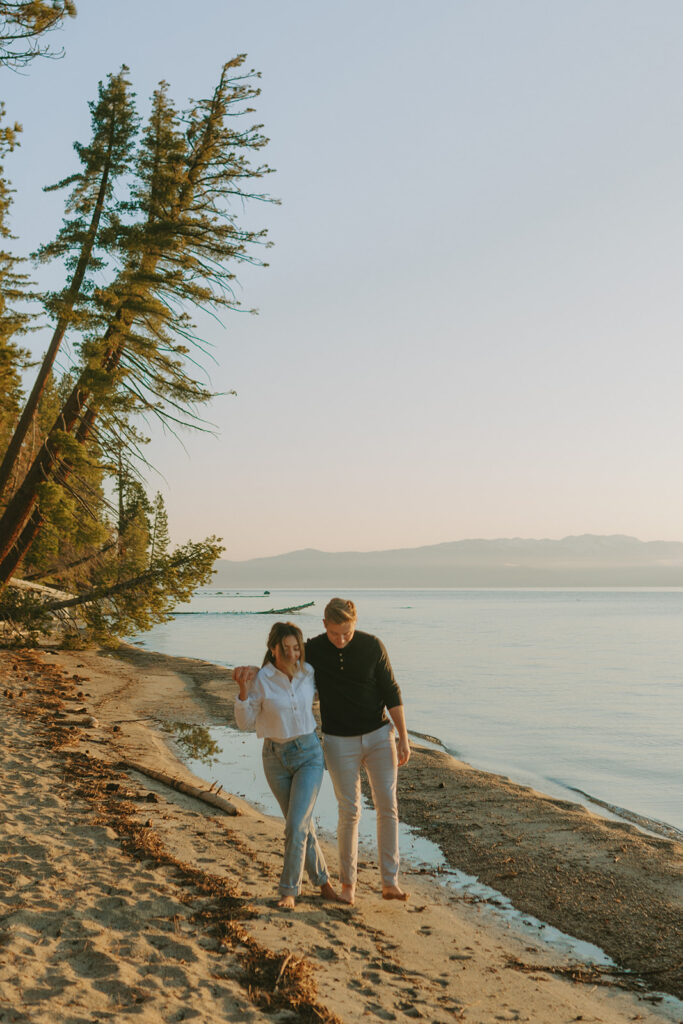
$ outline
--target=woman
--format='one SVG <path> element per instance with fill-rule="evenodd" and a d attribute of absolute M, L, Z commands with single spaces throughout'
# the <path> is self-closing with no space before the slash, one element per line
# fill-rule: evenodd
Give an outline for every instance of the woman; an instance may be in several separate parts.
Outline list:
<path fill-rule="evenodd" d="M 282 622 L 273 625 L 268 637 L 266 654 L 261 669 L 252 683 L 239 682 L 239 695 L 235 703 L 235 717 L 240 730 L 255 729 L 258 736 L 264 738 L 262 755 L 266 779 L 285 816 L 285 856 L 279 887 L 281 896 L 277 906 L 291 910 L 300 891 L 304 868 L 313 883 L 319 887 L 323 898 L 338 901 L 338 897 L 329 880 L 326 864 L 312 825 L 312 812 L 323 778 L 323 755 L 312 712 L 315 684 L 313 668 L 304 661 L 304 641 L 300 629 L 292 623 Z"/>

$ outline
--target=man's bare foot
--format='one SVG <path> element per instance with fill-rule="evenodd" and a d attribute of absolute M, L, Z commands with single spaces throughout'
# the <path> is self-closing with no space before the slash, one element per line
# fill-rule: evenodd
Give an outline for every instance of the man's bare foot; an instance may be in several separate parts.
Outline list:
<path fill-rule="evenodd" d="M 279 899 L 277 903 L 277 907 L 290 910 L 295 908 L 295 897 L 291 895 L 285 895 Z"/>
<path fill-rule="evenodd" d="M 355 886 L 351 885 L 342 884 L 342 889 L 340 898 L 340 902 L 344 903 L 348 905 L 353 905 L 355 901 Z"/>
<path fill-rule="evenodd" d="M 382 894 L 383 899 L 388 900 L 392 900 L 405 901 L 409 898 L 409 894 L 403 891 L 397 886 L 386 886 L 388 887 L 383 887 Z"/>
<path fill-rule="evenodd" d="M 323 899 L 333 902 L 344 902 L 340 896 L 329 882 L 327 882 L 320 887 L 320 892 Z"/>

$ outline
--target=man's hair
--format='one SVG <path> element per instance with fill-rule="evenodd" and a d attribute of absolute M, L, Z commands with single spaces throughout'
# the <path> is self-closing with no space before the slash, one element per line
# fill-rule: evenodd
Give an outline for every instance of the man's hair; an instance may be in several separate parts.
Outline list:
<path fill-rule="evenodd" d="M 351 600 L 335 597 L 329 601 L 325 608 L 324 617 L 324 621 L 339 624 L 349 622 L 355 622 L 357 619 L 357 613 L 355 605 Z"/>
<path fill-rule="evenodd" d="M 273 651 L 279 648 L 281 654 L 283 654 L 282 642 L 286 637 L 291 636 L 295 637 L 300 647 L 300 664 L 303 665 L 304 655 L 304 641 L 301 629 L 293 623 L 289 622 L 276 622 L 272 627 L 269 633 L 267 641 L 267 650 L 262 665 L 270 663 L 275 663 L 275 657 Z"/>

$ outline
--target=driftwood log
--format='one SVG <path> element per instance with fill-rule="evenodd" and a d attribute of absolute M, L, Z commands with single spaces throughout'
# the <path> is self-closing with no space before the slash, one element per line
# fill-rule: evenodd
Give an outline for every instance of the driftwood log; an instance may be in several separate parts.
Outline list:
<path fill-rule="evenodd" d="M 285 608 L 249 611 L 238 610 L 208 611 L 173 611 L 174 618 L 181 615 L 208 615 L 212 616 L 221 615 L 232 615 L 236 616 L 253 615 L 277 615 L 295 612 L 312 606 L 316 603 L 312 601 L 301 605 L 285 607 Z"/>
<path fill-rule="evenodd" d="M 258 610 L 254 612 L 243 612 L 229 613 L 232 614 L 258 614 L 265 615 L 284 614 L 293 612 L 314 606 L 315 601 L 311 601 L 301 605 L 286 607 L 286 608 L 263 610 Z"/>
<path fill-rule="evenodd" d="M 207 790 L 203 790 L 161 771 L 156 770 L 132 761 L 125 760 L 118 762 L 117 767 L 124 769 L 131 769 L 163 783 L 173 789 L 200 800 L 217 808 L 232 816 L 238 816 L 240 812 L 232 802 L 220 795 L 221 785 L 214 791 L 213 786 Z"/>

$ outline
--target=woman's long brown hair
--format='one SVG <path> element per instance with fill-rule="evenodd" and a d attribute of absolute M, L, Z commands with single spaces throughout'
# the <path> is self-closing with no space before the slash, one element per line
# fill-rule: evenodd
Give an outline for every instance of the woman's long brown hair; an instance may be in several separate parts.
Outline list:
<path fill-rule="evenodd" d="M 261 666 L 270 663 L 275 664 L 275 658 L 273 654 L 273 650 L 279 648 L 281 654 L 283 654 L 282 641 L 289 636 L 294 636 L 299 644 L 300 650 L 300 665 L 303 665 L 304 659 L 304 642 L 302 633 L 300 628 L 291 622 L 277 622 L 272 627 L 268 636 L 266 653 Z"/>

